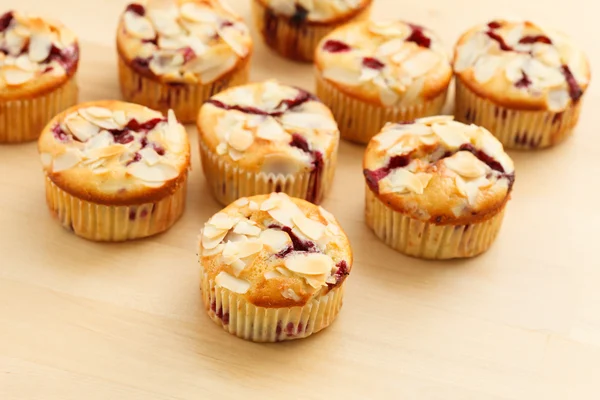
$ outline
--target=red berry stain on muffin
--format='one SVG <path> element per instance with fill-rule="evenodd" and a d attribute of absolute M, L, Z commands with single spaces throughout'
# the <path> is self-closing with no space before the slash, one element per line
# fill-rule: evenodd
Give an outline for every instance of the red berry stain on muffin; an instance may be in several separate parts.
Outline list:
<path fill-rule="evenodd" d="M 48 57 L 43 63 L 49 63 L 53 61 L 57 62 L 64 68 L 68 75 L 72 74 L 76 68 L 79 60 L 79 48 L 77 44 L 60 49 L 54 45 L 52 45 L 50 53 Z"/>
<path fill-rule="evenodd" d="M 60 124 L 56 124 L 52 129 L 53 136 L 59 141 L 64 142 L 68 141 L 70 136 L 64 131 Z"/>
<path fill-rule="evenodd" d="M 523 71 L 521 71 L 522 73 L 522 78 L 514 84 L 518 88 L 528 88 L 532 83 L 532 81 L 530 80 L 528 75 Z"/>
<path fill-rule="evenodd" d="M 142 17 L 145 16 L 146 11 L 143 5 L 136 3 L 132 3 L 128 5 L 126 9 L 126 12 L 132 12 Z"/>
<path fill-rule="evenodd" d="M 290 142 L 290 146 L 295 147 L 311 155 L 312 159 L 312 170 L 309 182 L 309 189 L 307 195 L 307 201 L 314 203 L 317 199 L 322 179 L 324 163 L 322 153 L 318 151 L 313 151 L 304 137 L 295 133 L 292 136 L 292 141 Z"/>
<path fill-rule="evenodd" d="M 366 179 L 367 184 L 372 191 L 379 194 L 379 181 L 383 179 L 390 174 L 393 170 L 397 168 L 401 168 L 405 167 L 411 162 L 410 155 L 397 155 L 392 157 L 391 157 L 387 165 L 383 167 L 376 170 L 370 170 L 366 169 L 362 171 Z"/>
<path fill-rule="evenodd" d="M 181 50 L 183 54 L 184 59 L 184 63 L 187 63 L 193 59 L 196 58 L 196 55 L 194 51 L 190 47 L 186 47 Z"/>
<path fill-rule="evenodd" d="M 308 92 L 298 88 L 299 92 L 295 98 L 291 99 L 285 99 L 280 102 L 273 112 L 260 109 L 256 107 L 235 105 L 226 104 L 220 100 L 212 99 L 207 100 L 207 103 L 211 104 L 216 107 L 226 110 L 234 110 L 249 114 L 268 116 L 277 117 L 292 109 L 296 108 L 309 101 L 315 101 L 316 97 Z"/>
<path fill-rule="evenodd" d="M 377 59 L 372 57 L 367 57 L 363 58 L 362 64 L 364 67 L 376 70 L 380 70 L 384 68 L 385 64 Z"/>
<path fill-rule="evenodd" d="M 336 282 L 333 284 L 328 284 L 329 291 L 341 285 L 349 274 L 348 266 L 345 260 L 343 260 L 336 264 L 337 270 L 334 275 Z"/>
<path fill-rule="evenodd" d="M 569 94 L 573 102 L 577 103 L 583 95 L 583 91 L 573 75 L 570 69 L 567 65 L 563 65 L 561 69 L 563 74 L 565 77 L 567 84 L 569 88 Z"/>
<path fill-rule="evenodd" d="M 488 28 L 492 30 L 494 30 L 498 29 L 502 27 L 502 24 L 500 22 L 496 21 L 491 21 L 493 22 L 488 23 Z"/>
<path fill-rule="evenodd" d="M 410 36 L 405 40 L 408 42 L 412 42 L 417 44 L 418 46 L 426 48 L 430 48 L 431 44 L 431 39 L 424 34 L 424 28 L 418 25 L 413 24 L 409 24 L 412 30 Z"/>
<path fill-rule="evenodd" d="M 501 36 L 492 30 L 486 32 L 487 36 L 491 39 L 495 41 L 499 44 L 501 50 L 506 51 L 513 51 L 513 48 L 508 45 Z"/>
<path fill-rule="evenodd" d="M 544 43 L 549 45 L 553 44 L 552 43 L 551 39 L 546 36 L 542 35 L 535 35 L 533 36 L 528 36 L 522 37 L 519 41 L 520 44 L 527 44 Z"/>
<path fill-rule="evenodd" d="M 270 229 L 275 229 L 283 231 L 287 233 L 292 241 L 292 246 L 285 248 L 275 255 L 275 257 L 280 258 L 284 258 L 292 252 L 301 252 L 316 253 L 320 252 L 319 248 L 314 242 L 310 241 L 305 241 L 299 238 L 293 231 L 290 227 L 273 224 L 267 227 Z"/>
<path fill-rule="evenodd" d="M 327 52 L 334 53 L 338 53 L 347 52 L 351 50 L 351 47 L 347 44 L 341 41 L 337 40 L 327 40 L 323 45 L 323 50 Z"/>
<path fill-rule="evenodd" d="M 0 16 L 0 32 L 4 32 L 8 27 L 12 21 L 14 17 L 13 15 L 13 11 L 9 11 Z"/>

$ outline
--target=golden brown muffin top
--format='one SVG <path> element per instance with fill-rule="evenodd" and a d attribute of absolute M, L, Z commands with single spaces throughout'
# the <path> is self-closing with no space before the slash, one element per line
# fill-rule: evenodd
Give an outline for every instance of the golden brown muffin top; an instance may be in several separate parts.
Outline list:
<path fill-rule="evenodd" d="M 529 21 L 519 22 L 496 20 L 484 25 L 476 26 L 461 36 L 455 48 L 454 69 L 460 81 L 477 94 L 505 107 L 528 110 L 548 110 L 554 112 L 562 112 L 570 105 L 579 101 L 589 84 L 591 74 L 587 57 L 567 36 L 554 30 L 543 28 Z"/>
<path fill-rule="evenodd" d="M 79 49 L 76 37 L 71 31 L 59 22 L 34 16 L 28 16 L 16 11 L 10 11 L 0 16 L 0 83 L 0 100 L 5 100 L 28 97 L 33 97 L 52 90 L 74 75 L 77 69 L 79 58 Z"/>
<path fill-rule="evenodd" d="M 445 92 L 450 82 L 452 74 L 448 56 L 436 34 L 424 27 L 399 21 L 362 21 L 343 26 L 333 31 L 321 41 L 316 51 L 315 63 L 322 76 L 329 82 L 348 95 L 382 106 L 407 106 L 421 103 L 436 97 Z"/>
<path fill-rule="evenodd" d="M 285 16 L 300 24 L 304 22 L 329 23 L 334 23 L 340 20 L 344 20 L 350 17 L 366 7 L 373 1 L 371 0 L 257 0 L 277 15 Z"/>
<path fill-rule="evenodd" d="M 216 80 L 233 70 L 250 56 L 252 49 L 252 43 L 248 29 L 241 17 L 236 14 L 221 0 L 145 0 L 128 5 L 120 20 L 117 36 L 117 45 L 120 56 L 126 60 L 130 66 L 143 75 L 166 82 L 177 82 L 195 84 L 206 84 Z"/>
<path fill-rule="evenodd" d="M 184 127 L 178 123 L 172 110 L 166 118 L 160 113 L 139 105 L 117 101 L 98 101 L 77 105 L 58 115 L 46 127 L 39 138 L 39 149 L 45 173 L 60 188 L 75 196 L 91 202 L 112 205 L 127 205 L 154 201 L 173 193 L 185 178 L 190 164 L 190 152 L 187 134 Z"/>
<path fill-rule="evenodd" d="M 213 152 L 228 158 L 246 170 L 277 174 L 292 174 L 305 170 L 312 170 L 316 157 L 329 158 L 337 149 L 339 138 L 339 132 L 330 110 L 311 94 L 301 89 L 281 84 L 273 80 L 245 85 L 228 89 L 212 97 L 201 108 L 198 120 L 199 133 L 204 144 Z"/>
<path fill-rule="evenodd" d="M 381 201 L 394 210 L 409 215 L 414 218 L 439 224 L 467 224 L 489 218 L 501 211 L 509 197 L 514 181 L 514 163 L 504 151 L 502 144 L 486 129 L 453 121 L 452 116 L 437 116 L 419 119 L 413 123 L 399 124 L 388 123 L 381 132 L 373 138 L 367 148 L 363 164 L 367 186 Z"/>
<path fill-rule="evenodd" d="M 349 241 L 333 216 L 325 210 L 306 201 L 289 197 L 281 192 L 272 194 L 241 198 L 213 216 L 204 226 L 200 236 L 200 262 L 205 274 L 219 286 L 245 297 L 247 301 L 257 306 L 271 308 L 302 306 L 312 299 L 325 294 L 342 284 L 351 270 L 353 261 Z"/>

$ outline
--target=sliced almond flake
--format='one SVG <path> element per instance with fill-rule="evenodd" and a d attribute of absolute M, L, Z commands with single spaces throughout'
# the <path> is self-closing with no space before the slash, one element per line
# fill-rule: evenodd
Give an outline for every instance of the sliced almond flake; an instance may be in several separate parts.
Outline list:
<path fill-rule="evenodd" d="M 399 193 L 399 194 L 411 192 L 418 194 L 423 194 L 426 185 L 424 185 L 422 180 L 413 173 L 403 168 L 393 170 L 382 182 L 381 193 Z"/>
<path fill-rule="evenodd" d="M 138 152 L 142 158 L 142 160 L 146 162 L 149 166 L 153 166 L 157 164 L 160 160 L 160 156 L 153 148 L 149 147 L 145 147 Z"/>
<path fill-rule="evenodd" d="M 402 69 L 409 75 L 414 78 L 427 74 L 430 70 L 440 63 L 441 59 L 439 55 L 431 51 L 427 50 L 422 50 L 417 53 L 411 57 L 405 60 L 402 64 Z"/>
<path fill-rule="evenodd" d="M 260 235 L 261 231 L 261 230 L 255 223 L 251 223 L 251 221 L 247 220 L 241 220 L 241 221 L 237 223 L 234 229 L 234 232 L 240 234 L 250 236 L 256 236 Z"/>
<path fill-rule="evenodd" d="M 26 42 L 26 38 L 16 33 L 14 29 L 5 31 L 4 42 L 7 48 L 9 55 L 16 56 L 20 54 L 22 49 Z"/>
<path fill-rule="evenodd" d="M 392 62 L 396 64 L 401 64 L 415 51 L 413 47 L 405 46 L 405 47 L 391 57 Z"/>
<path fill-rule="evenodd" d="M 222 271 L 215 277 L 215 283 L 217 287 L 221 287 L 229 290 L 232 292 L 240 294 L 245 294 L 249 289 L 251 285 L 248 281 L 234 277 L 226 272 Z"/>
<path fill-rule="evenodd" d="M 327 231 L 331 234 L 335 236 L 339 236 L 342 232 L 340 228 L 336 224 L 332 223 L 331 223 L 327 225 Z"/>
<path fill-rule="evenodd" d="M 216 237 L 221 237 L 228 232 L 228 229 L 220 229 L 209 223 L 207 223 L 204 228 L 203 230 L 203 234 L 206 238 L 211 239 L 218 238 Z"/>
<path fill-rule="evenodd" d="M 401 106 L 404 105 L 408 106 L 415 103 L 420 97 L 424 87 L 425 83 L 426 77 L 422 76 L 422 77 L 415 79 L 408 87 L 402 98 Z"/>
<path fill-rule="evenodd" d="M 245 57 L 248 53 L 248 48 L 245 42 L 245 39 L 241 32 L 236 29 L 232 27 L 227 27 L 223 28 L 218 28 L 217 30 L 218 34 L 237 55 L 241 57 Z"/>
<path fill-rule="evenodd" d="M 285 226 L 293 226 L 293 218 L 298 215 L 304 215 L 300 209 L 296 204 L 289 200 L 283 201 L 275 208 L 268 210 L 269 215 L 281 224 Z"/>
<path fill-rule="evenodd" d="M 454 120 L 454 116 L 446 115 L 442 115 L 438 116 L 424 117 L 415 120 L 415 124 L 422 124 L 430 126 L 434 124 L 440 124 L 449 122 Z"/>
<path fill-rule="evenodd" d="M 49 153 L 41 153 L 40 156 L 42 164 L 45 167 L 49 167 L 52 163 L 53 158 L 51 154 Z"/>
<path fill-rule="evenodd" d="M 218 16 L 211 9 L 207 7 L 203 7 L 193 2 L 187 2 L 182 4 L 180 8 L 180 13 L 184 18 L 194 22 L 199 22 L 213 24 L 218 22 Z"/>
<path fill-rule="evenodd" d="M 274 269 L 282 275 L 286 277 L 291 277 L 293 276 L 291 272 L 285 268 L 281 267 L 277 267 Z"/>
<path fill-rule="evenodd" d="M 81 162 L 82 158 L 81 153 L 76 149 L 71 148 L 67 148 L 65 152 L 54 159 L 53 164 L 52 171 L 55 173 L 71 169 Z"/>
<path fill-rule="evenodd" d="M 327 80 L 345 85 L 352 86 L 357 86 L 360 82 L 361 70 L 351 70 L 347 68 L 341 67 L 330 67 L 323 70 L 322 73 L 323 78 Z"/>
<path fill-rule="evenodd" d="M 87 159 L 83 161 L 82 160 L 81 164 L 93 170 L 103 166 L 107 160 L 103 159 Z"/>
<path fill-rule="evenodd" d="M 283 250 L 289 247 L 292 243 L 291 239 L 287 233 L 280 230 L 272 229 L 266 229 L 260 233 L 259 239 L 270 251 L 274 253 L 278 253 Z"/>
<path fill-rule="evenodd" d="M 3 76 L 5 81 L 7 85 L 12 86 L 18 86 L 22 85 L 26 83 L 34 78 L 34 73 L 30 71 L 24 71 L 15 67 L 7 67 L 5 66 L 3 70 Z"/>
<path fill-rule="evenodd" d="M 206 44 L 204 44 L 204 43 L 200 37 L 196 36 L 188 36 L 185 41 L 186 41 L 187 46 L 189 46 L 193 51 L 196 56 L 196 57 L 200 57 L 206 52 L 208 48 Z"/>
<path fill-rule="evenodd" d="M 112 118 L 112 111 L 110 114 L 111 118 L 103 118 L 105 117 L 99 118 L 94 116 L 89 112 L 87 108 L 83 108 L 78 110 L 78 112 L 83 118 L 105 130 L 115 130 L 123 128 L 115 122 Z M 97 108 L 96 106 L 92 108 Z"/>
<path fill-rule="evenodd" d="M 145 163 L 138 162 L 130 164 L 127 168 L 128 173 L 142 180 L 150 182 L 162 182 L 171 180 L 175 178 L 179 175 L 176 168 L 168 164 L 157 164 L 153 166 L 150 166 Z"/>
<path fill-rule="evenodd" d="M 286 289 L 281 292 L 281 293 L 283 297 L 288 299 L 293 300 L 297 302 L 301 300 L 302 299 L 293 289 L 289 288 Z"/>
<path fill-rule="evenodd" d="M 405 24 L 401 22 L 393 21 L 370 21 L 368 28 L 371 33 L 382 36 L 392 36 L 402 38 L 408 37 L 410 31 L 409 27 Z"/>
<path fill-rule="evenodd" d="M 233 261 L 230 265 L 232 268 L 234 274 L 237 278 L 242 273 L 247 266 L 247 263 L 242 260 L 238 259 Z"/>
<path fill-rule="evenodd" d="M 493 78 L 503 63 L 504 57 L 500 56 L 490 55 L 485 55 L 478 59 L 474 66 L 474 76 L 476 80 L 480 83 L 486 83 Z"/>
<path fill-rule="evenodd" d="M 258 203 L 254 202 L 255 201 L 250 201 L 248 206 L 251 211 L 257 211 L 259 210 L 259 206 Z"/>
<path fill-rule="evenodd" d="M 236 129 L 231 131 L 228 139 L 228 144 L 234 149 L 241 152 L 245 151 L 253 144 L 254 140 L 252 133 L 246 130 L 240 129 Z"/>
<path fill-rule="evenodd" d="M 229 149 L 228 155 L 233 161 L 237 161 L 241 160 L 244 156 L 244 153 L 241 152 L 234 149 Z"/>
<path fill-rule="evenodd" d="M 254 239 L 255 240 L 250 240 L 243 242 L 238 242 L 237 247 L 237 256 L 240 258 L 245 258 L 251 256 L 260 252 L 263 248 L 263 244 L 260 240 Z"/>
<path fill-rule="evenodd" d="M 219 143 L 216 148 L 216 151 L 218 155 L 223 155 L 227 153 L 228 147 L 226 143 Z"/>
<path fill-rule="evenodd" d="M 88 107 L 84 109 L 81 109 L 80 112 L 83 111 L 83 112 L 89 114 L 87 115 L 96 119 L 106 119 L 113 118 L 113 113 L 110 109 L 103 107 L 91 106 L 93 107 Z"/>
<path fill-rule="evenodd" d="M 525 65 L 528 61 L 528 59 L 524 54 L 516 56 L 510 61 L 506 64 L 504 68 L 504 72 L 506 77 L 511 83 L 517 82 L 522 78 Z"/>
<path fill-rule="evenodd" d="M 115 110 L 112 116 L 116 124 L 120 126 L 120 127 L 124 127 L 128 124 L 129 120 L 128 120 L 125 112 L 121 110 Z"/>
<path fill-rule="evenodd" d="M 281 198 L 273 193 L 265 200 L 264 200 L 260 206 L 260 210 L 263 211 L 268 211 L 278 206 L 281 202 Z"/>
<path fill-rule="evenodd" d="M 38 64 L 31 61 L 27 55 L 24 54 L 16 58 L 15 62 L 15 66 L 22 70 L 27 71 L 33 72 L 38 70 Z"/>
<path fill-rule="evenodd" d="M 176 22 L 175 16 L 172 16 L 159 10 L 149 10 L 148 14 L 147 14 L 155 29 L 161 34 L 167 36 L 176 36 L 182 32 L 180 25 Z"/>
<path fill-rule="evenodd" d="M 328 274 L 321 274 L 323 275 L 309 276 L 303 276 L 307 284 L 316 289 L 318 289 L 322 287 L 327 283 L 327 279 L 326 278 Z"/>
<path fill-rule="evenodd" d="M 213 249 L 217 247 L 223 240 L 227 234 L 227 231 L 224 231 L 222 234 L 213 238 L 209 238 L 204 235 L 203 234 L 201 242 L 204 249 Z"/>
<path fill-rule="evenodd" d="M 177 50 L 186 46 L 186 42 L 183 36 L 170 37 L 164 36 L 159 36 L 158 41 L 158 47 L 162 49 L 169 50 Z"/>
<path fill-rule="evenodd" d="M 452 122 L 452 123 L 449 122 L 444 124 L 435 123 L 432 125 L 432 129 L 449 148 L 454 149 L 459 148 L 461 145 L 469 142 L 469 140 L 465 134 L 464 135 L 465 127 L 463 124 L 457 123 Z"/>
<path fill-rule="evenodd" d="M 239 217 L 233 217 L 223 212 L 220 212 L 212 216 L 208 223 L 209 224 L 214 226 L 218 229 L 227 230 L 231 229 L 236 225 L 239 220 Z"/>
<path fill-rule="evenodd" d="M 483 33 L 475 33 L 472 37 L 460 46 L 458 47 L 454 66 L 455 71 L 460 73 L 472 67 L 480 56 L 485 53 L 486 50 L 489 46 L 489 38 Z"/>
<path fill-rule="evenodd" d="M 266 117 L 263 122 L 259 124 L 256 133 L 257 138 L 272 141 L 282 141 L 289 140 L 290 136 L 275 119 L 271 117 Z"/>
<path fill-rule="evenodd" d="M 69 29 L 65 28 L 61 28 L 59 31 L 59 38 L 60 42 L 63 47 L 67 47 L 75 43 L 76 41 L 76 37 L 73 32 Z"/>
<path fill-rule="evenodd" d="M 550 111 L 557 112 L 564 111 L 570 102 L 570 97 L 568 91 L 564 88 L 558 88 L 549 91 L 546 99 L 547 105 Z"/>
<path fill-rule="evenodd" d="M 377 48 L 375 55 L 381 57 L 386 57 L 391 56 L 400 52 L 405 46 L 405 41 L 400 38 L 395 38 L 384 43 Z"/>
<path fill-rule="evenodd" d="M 363 68 L 361 72 L 361 76 L 359 77 L 359 81 L 362 82 L 367 82 L 372 80 L 381 73 L 380 72 L 380 71 L 376 69 L 370 68 Z"/>
<path fill-rule="evenodd" d="M 485 174 L 487 170 L 484 164 L 470 152 L 458 152 L 451 157 L 445 158 L 444 161 L 447 167 L 462 176 L 470 179 L 477 178 Z"/>
<path fill-rule="evenodd" d="M 224 245 L 220 244 L 215 247 L 211 249 L 207 249 L 203 247 L 201 247 L 201 256 L 204 257 L 210 257 L 221 253 L 223 249 Z"/>
<path fill-rule="evenodd" d="M 326 226 L 317 221 L 311 219 L 307 217 L 303 214 L 296 214 L 292 219 L 295 225 L 299 228 L 301 232 L 309 238 L 313 240 L 318 240 L 325 234 Z"/>
<path fill-rule="evenodd" d="M 318 206 L 319 211 L 322 217 L 327 221 L 333 224 L 336 224 L 337 222 L 333 214 L 329 212 L 321 206 Z"/>
<path fill-rule="evenodd" d="M 467 190 L 466 183 L 463 178 L 459 177 L 461 176 L 456 176 L 455 179 L 455 183 L 458 191 L 461 196 L 467 197 Z"/>
<path fill-rule="evenodd" d="M 109 168 L 103 167 L 97 167 L 92 169 L 92 173 L 96 175 L 100 175 L 109 173 L 111 171 Z"/>
<path fill-rule="evenodd" d="M 89 150 L 86 151 L 85 155 L 87 158 L 94 159 L 107 158 L 120 155 L 127 151 L 126 147 L 120 144 L 112 144 L 106 147 L 102 147 Z"/>
<path fill-rule="evenodd" d="M 65 123 L 67 127 L 74 136 L 82 142 L 85 142 L 93 136 L 97 135 L 100 131 L 100 127 L 90 122 L 82 117 L 78 115 L 74 115 L 74 116 L 65 120 Z"/>
<path fill-rule="evenodd" d="M 140 183 L 146 187 L 151 188 L 159 188 L 163 186 L 164 184 L 164 182 L 151 182 L 140 180 Z"/>
<path fill-rule="evenodd" d="M 311 129 L 335 131 L 338 129 L 337 123 L 330 117 L 328 115 L 302 112 L 289 112 L 284 114 L 281 118 L 282 123 L 286 126 L 292 128 Z"/>
<path fill-rule="evenodd" d="M 396 104 L 401 97 L 392 89 L 388 85 L 384 78 L 380 75 L 373 79 L 373 83 L 379 88 L 379 97 L 383 105 L 388 106 L 392 106 Z"/>
<path fill-rule="evenodd" d="M 40 34 L 36 33 L 31 36 L 29 44 L 29 52 L 28 50 L 30 60 L 36 63 L 40 63 L 46 60 L 50 54 L 52 42 L 48 34 Z"/>
<path fill-rule="evenodd" d="M 268 280 L 278 278 L 282 276 L 280 273 L 274 270 L 271 270 L 264 273 L 264 275 L 265 279 Z"/>
<path fill-rule="evenodd" d="M 284 263 L 285 267 L 292 272 L 308 275 L 316 275 L 329 274 L 335 266 L 333 260 L 327 255 L 319 253 L 292 253 L 285 258 Z"/>
<path fill-rule="evenodd" d="M 249 204 L 248 198 L 244 197 L 243 197 L 241 198 L 240 198 L 234 202 L 234 205 L 238 207 L 243 207 Z"/>
<path fill-rule="evenodd" d="M 146 18 L 138 15 L 132 12 L 126 12 L 124 15 L 124 25 L 127 32 L 131 35 L 139 39 L 145 39 L 150 40 L 155 38 L 156 32 L 153 27 L 151 22 Z"/>
<path fill-rule="evenodd" d="M 96 149 L 107 147 L 114 143 L 114 137 L 110 132 L 103 130 L 88 139 L 85 144 L 85 152 L 90 151 Z M 68 119 L 71 117 L 67 117 L 67 121 Z"/>

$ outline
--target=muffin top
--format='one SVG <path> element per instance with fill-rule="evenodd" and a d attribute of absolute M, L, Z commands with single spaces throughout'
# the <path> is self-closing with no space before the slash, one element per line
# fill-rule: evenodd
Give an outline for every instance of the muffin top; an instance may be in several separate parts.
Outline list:
<path fill-rule="evenodd" d="M 257 0 L 260 2 L 274 13 L 281 16 L 287 17 L 297 24 L 307 23 L 340 23 L 351 18 L 366 7 L 371 4 L 372 0 Z"/>
<path fill-rule="evenodd" d="M 449 58 L 436 34 L 423 27 L 399 21 L 362 21 L 343 26 L 335 30 L 323 39 L 316 50 L 315 63 L 323 78 L 348 95 L 383 106 L 400 106 L 418 104 L 436 97 L 446 91 L 452 76 Z"/>
<path fill-rule="evenodd" d="M 46 175 L 60 188 L 79 198 L 100 204 L 117 205 L 129 205 L 158 200 L 174 192 L 185 179 L 190 162 L 190 148 L 185 128 L 176 121 L 174 113 L 170 110 L 167 119 L 160 113 L 139 105 L 115 101 L 99 101 L 77 105 L 56 116 L 46 127 L 39 138 L 39 150 Z"/>
<path fill-rule="evenodd" d="M 203 105 L 199 113 L 198 126 L 202 141 L 211 151 L 228 158 L 247 170 L 286 175 L 305 170 L 312 170 L 315 162 L 329 156 L 336 151 L 339 140 L 339 132 L 330 110 L 311 94 L 301 89 L 270 81 L 255 83 L 228 89 L 214 96 Z"/>
<path fill-rule="evenodd" d="M 456 46 L 454 58 L 454 69 L 461 82 L 477 94 L 505 107 L 529 110 L 547 110 L 555 112 L 561 112 L 581 98 L 590 81 L 590 68 L 585 54 L 566 36 L 559 32 L 542 28 L 528 21 L 516 22 L 497 20 L 484 25 L 476 26 L 461 36 Z"/>
<path fill-rule="evenodd" d="M 59 22 L 40 18 L 35 16 L 27 16 L 15 11 L 10 11 L 0 16 L 0 83 L 0 100 L 6 100 L 34 96 L 51 91 L 75 74 L 79 59 L 79 49 L 76 37 L 71 31 Z"/>
<path fill-rule="evenodd" d="M 121 19 L 117 35 L 117 45 L 120 56 L 126 60 L 130 66 L 142 75 L 166 82 L 175 82 L 195 84 L 207 84 L 220 78 L 247 60 L 252 50 L 252 43 L 247 27 L 240 16 L 236 15 L 222 0 L 149 0 L 128 5 Z"/>
<path fill-rule="evenodd" d="M 200 260 L 204 273 L 219 286 L 244 296 L 252 304 L 262 307 L 287 307 L 302 306 L 315 297 L 325 294 L 342 284 L 352 267 L 352 254 L 348 239 L 333 216 L 322 208 L 300 199 L 291 198 L 281 192 L 272 194 L 241 198 L 213 216 L 204 226 L 200 236 Z"/>
<path fill-rule="evenodd" d="M 504 152 L 502 144 L 486 129 L 473 125 L 467 125 L 453 121 L 452 116 L 437 116 L 419 119 L 413 123 L 399 124 L 388 123 L 381 132 L 372 139 L 367 148 L 363 164 L 367 187 L 383 202 L 391 208 L 414 218 L 438 224 L 466 224 L 487 219 L 497 214 L 508 200 L 514 181 L 514 165 L 509 156 Z"/>

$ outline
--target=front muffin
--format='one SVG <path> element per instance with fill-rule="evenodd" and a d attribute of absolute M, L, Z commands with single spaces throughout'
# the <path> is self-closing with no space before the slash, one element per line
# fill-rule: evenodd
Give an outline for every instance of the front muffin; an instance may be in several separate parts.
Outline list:
<path fill-rule="evenodd" d="M 10 11 L 0 17 L 0 143 L 14 143 L 34 140 L 39 137 L 41 131 L 51 118 L 60 112 L 76 103 L 78 92 L 75 77 L 79 59 L 79 48 L 76 38 L 72 32 L 60 23 L 33 16 L 27 16 L 15 11 Z"/>
<path fill-rule="evenodd" d="M 119 57 L 119 73 L 121 89 L 126 100 L 144 105 L 164 113 L 173 108 L 179 120 L 186 123 L 193 122 L 202 103 L 212 95 L 228 87 L 245 83 L 248 79 L 249 63 L 252 51 L 252 42 L 247 28 L 242 19 L 220 0 L 148 0 L 144 2 L 130 4 L 122 15 L 117 34 L 117 46 Z"/>
<path fill-rule="evenodd" d="M 504 151 L 501 143 L 486 130 L 474 125 L 469 126 L 453 121 L 453 117 L 437 116 L 417 120 L 413 123 L 401 124 L 388 124 L 379 135 L 374 137 L 367 148 L 363 164 L 367 187 L 366 194 L 366 221 L 380 239 L 393 248 L 407 255 L 431 259 L 445 259 L 475 256 L 487 250 L 494 240 L 501 226 L 505 207 L 511 193 L 515 177 L 513 162 Z"/>
<path fill-rule="evenodd" d="M 417 25 L 400 22 L 386 22 L 366 21 L 341 27 L 323 39 L 316 52 L 317 95 L 330 107 L 339 125 L 342 138 L 361 143 L 368 143 L 371 137 L 378 133 L 385 123 L 407 121 L 421 117 L 439 114 L 445 102 L 447 90 L 452 76 L 449 58 L 436 35 L 429 30 Z"/>
<path fill-rule="evenodd" d="M 39 149 L 45 173 L 47 202 L 51 212 L 65 228 L 84 238 L 100 241 L 121 241 L 149 236 L 166 230 L 175 223 L 184 211 L 188 167 L 190 163 L 190 150 L 186 132 L 171 110 L 166 118 L 160 113 L 138 105 L 114 101 L 98 101 L 75 106 L 58 115 L 46 126 L 39 140 Z"/>
<path fill-rule="evenodd" d="M 456 115 L 459 120 L 483 126 L 491 131 L 507 148 L 532 149 L 548 147 L 560 142 L 570 135 L 579 118 L 583 96 L 590 82 L 590 70 L 586 56 L 562 33 L 542 28 L 530 22 L 514 22 L 499 20 L 473 28 L 462 36 L 456 46 L 454 61 L 454 68 L 456 75 Z"/>
<path fill-rule="evenodd" d="M 255 22 L 266 44 L 271 48 L 283 56 L 295 60 L 309 62 L 313 60 L 316 47 L 321 39 L 336 28 L 351 21 L 357 21 L 367 19 L 370 13 L 372 0 L 251 0 Z"/>
<path fill-rule="evenodd" d="M 332 182 L 336 165 L 339 134 L 336 123 L 329 109 L 309 93 L 301 89 L 284 85 L 274 81 L 267 81 L 229 89 L 211 98 L 201 109 L 198 120 L 199 140 L 202 163 L 206 178 L 216 198 L 225 205 L 241 197 L 274 192 L 281 192 L 316 203 L 321 202 Z"/>
<path fill-rule="evenodd" d="M 322 208 L 299 199 L 291 198 L 281 192 L 239 199 L 212 217 L 205 225 L 200 236 L 201 288 L 205 306 L 211 319 L 232 334 L 245 339 L 260 342 L 271 342 L 304 338 L 329 326 L 336 317 L 341 307 L 345 280 L 352 268 L 352 254 L 348 240 L 333 216 Z"/>

